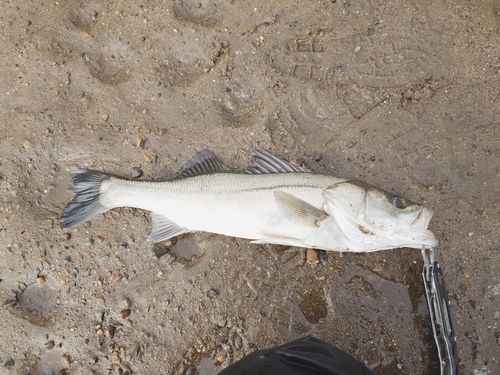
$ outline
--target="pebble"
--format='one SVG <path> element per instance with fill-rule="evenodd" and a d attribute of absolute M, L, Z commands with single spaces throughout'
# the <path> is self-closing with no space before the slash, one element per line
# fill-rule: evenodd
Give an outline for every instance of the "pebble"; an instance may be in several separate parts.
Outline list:
<path fill-rule="evenodd" d="M 345 146 L 350 149 L 350 148 L 354 147 L 356 143 L 354 142 L 350 142 Z"/>
<path fill-rule="evenodd" d="M 354 48 L 354 52 L 359 52 L 361 50 L 361 46 L 357 46 Z"/>
<path fill-rule="evenodd" d="M 135 239 L 134 237 L 129 235 L 127 239 L 128 243 L 129 244 L 133 244 L 135 243 Z"/>
<path fill-rule="evenodd" d="M 253 27 L 249 27 L 247 30 L 248 33 L 253 34 L 257 31 L 257 27 L 255 26 L 251 26 Z"/>
<path fill-rule="evenodd" d="M 144 160 L 145 158 L 146 163 L 151 163 L 151 159 L 149 155 L 147 154 L 143 154 Z"/>
<path fill-rule="evenodd" d="M 55 345 L 54 341 L 50 340 L 52 341 L 47 341 L 49 342 L 45 343 L 45 347 L 48 351 L 49 350 L 53 349 Z"/>
<path fill-rule="evenodd" d="M 15 362 L 15 360 L 11 358 L 12 359 L 10 359 L 6 362 L 5 363 L 3 366 L 6 370 L 7 369 L 11 367 L 14 366 Z"/>
<path fill-rule="evenodd" d="M 130 314 L 130 310 L 128 309 L 124 309 L 126 310 L 122 310 L 120 313 L 120 315 L 122 319 L 126 319 Z"/>
<path fill-rule="evenodd" d="M 312 263 L 319 263 L 318 252 L 314 249 L 308 248 L 306 251 L 306 260 Z"/>
<path fill-rule="evenodd" d="M 134 169 L 133 167 L 131 174 L 132 178 L 137 178 L 142 176 L 143 174 L 143 172 L 141 168 L 135 167 Z"/>
<path fill-rule="evenodd" d="M 224 355 L 220 354 L 217 356 L 217 362 L 222 363 L 226 360 L 225 359 Z"/>
<path fill-rule="evenodd" d="M 226 101 L 226 103 L 225 103 L 227 108 L 233 111 L 237 109 L 237 105 L 234 102 L 230 101 Z"/>
<path fill-rule="evenodd" d="M 141 148 L 141 147 L 143 144 L 143 137 L 139 135 L 137 135 L 136 142 L 136 144 L 137 148 Z"/>
<path fill-rule="evenodd" d="M 31 147 L 32 145 L 32 143 L 30 141 L 26 140 L 25 140 L 23 144 L 24 148 L 27 149 Z"/>
<path fill-rule="evenodd" d="M 113 357 L 115 361 L 118 365 L 121 364 L 121 359 L 118 352 L 117 351 L 113 351 L 112 353 L 112 357 Z"/>
<path fill-rule="evenodd" d="M 43 285 L 46 281 L 46 278 L 43 276 L 39 276 L 36 280 L 36 284 L 39 286 Z"/>
<path fill-rule="evenodd" d="M 104 121 L 108 121 L 109 117 L 109 115 L 108 114 L 104 114 L 103 113 L 102 118 Z"/>
<path fill-rule="evenodd" d="M 61 357 L 61 358 L 64 365 L 68 368 L 70 367 L 71 363 L 70 357 L 67 353 L 65 354 Z"/>
<path fill-rule="evenodd" d="M 234 341 L 234 345 L 236 349 L 241 349 L 243 345 L 242 339 L 240 335 L 239 335 L 235 337 Z"/>
<path fill-rule="evenodd" d="M 372 28 L 368 28 L 368 29 L 365 34 L 367 36 L 372 36 L 375 32 L 376 31 Z"/>
<path fill-rule="evenodd" d="M 159 135 L 165 135 L 167 132 L 166 128 L 162 128 L 161 130 L 160 128 Z"/>

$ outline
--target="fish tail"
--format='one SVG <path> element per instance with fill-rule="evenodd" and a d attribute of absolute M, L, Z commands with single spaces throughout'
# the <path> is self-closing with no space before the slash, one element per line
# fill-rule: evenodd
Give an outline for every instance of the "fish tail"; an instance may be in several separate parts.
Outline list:
<path fill-rule="evenodd" d="M 80 169 L 71 170 L 72 180 L 69 187 L 75 195 L 71 201 L 64 210 L 60 220 L 60 224 L 61 228 L 70 228 L 88 220 L 101 213 L 107 212 L 109 208 L 100 203 L 101 187 L 102 182 L 111 177 L 104 173 L 96 171 Z"/>

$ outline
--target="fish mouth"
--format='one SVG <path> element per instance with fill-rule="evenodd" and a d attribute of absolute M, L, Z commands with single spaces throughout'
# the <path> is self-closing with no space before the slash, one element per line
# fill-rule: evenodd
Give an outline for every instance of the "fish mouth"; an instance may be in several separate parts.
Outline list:
<path fill-rule="evenodd" d="M 427 229 L 430 221 L 434 214 L 434 210 L 424 207 L 422 207 L 418 212 L 417 210 L 418 213 L 415 219 L 414 219 L 410 225 L 415 228 L 422 229 Z"/>

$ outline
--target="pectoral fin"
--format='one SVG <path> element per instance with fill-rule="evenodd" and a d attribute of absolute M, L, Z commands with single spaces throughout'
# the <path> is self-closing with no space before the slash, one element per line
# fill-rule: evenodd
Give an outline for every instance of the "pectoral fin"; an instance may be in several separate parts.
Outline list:
<path fill-rule="evenodd" d="M 158 242 L 169 239 L 184 233 L 188 233 L 188 229 L 180 227 L 175 223 L 163 215 L 152 211 L 151 215 L 153 222 L 153 229 L 148 237 L 148 241 Z"/>
<path fill-rule="evenodd" d="M 275 199 L 279 207 L 286 215 L 290 219 L 301 222 L 302 224 L 319 227 L 322 221 L 329 216 L 323 211 L 289 193 L 282 191 L 275 191 L 274 194 Z"/>

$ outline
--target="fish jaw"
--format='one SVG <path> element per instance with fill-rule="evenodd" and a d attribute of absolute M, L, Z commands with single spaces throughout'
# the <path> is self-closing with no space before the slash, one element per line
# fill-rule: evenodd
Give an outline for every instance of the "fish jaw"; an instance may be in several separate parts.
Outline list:
<path fill-rule="evenodd" d="M 434 210 L 422 206 L 422 207 L 417 216 L 410 225 L 415 228 L 426 229 L 428 228 L 430 221 L 434 214 Z"/>

